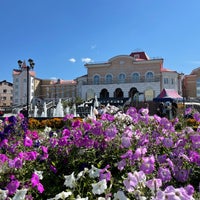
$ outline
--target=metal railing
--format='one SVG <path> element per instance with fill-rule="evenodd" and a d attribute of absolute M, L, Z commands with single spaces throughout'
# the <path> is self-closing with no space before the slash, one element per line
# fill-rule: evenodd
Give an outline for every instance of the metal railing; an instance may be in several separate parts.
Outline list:
<path fill-rule="evenodd" d="M 155 82 L 160 82 L 161 78 L 160 79 L 160 75 L 157 76 L 155 76 L 151 78 L 147 78 L 143 76 L 139 77 L 138 79 L 134 79 L 130 77 L 125 78 L 127 79 L 121 80 L 120 80 L 114 77 L 112 80 L 107 80 L 103 77 L 100 77 L 98 81 L 93 80 L 95 79 L 89 78 L 81 83 L 84 85 L 95 85 L 112 84 L 118 84 L 135 83 L 145 83 L 152 82 L 150 83 Z"/>

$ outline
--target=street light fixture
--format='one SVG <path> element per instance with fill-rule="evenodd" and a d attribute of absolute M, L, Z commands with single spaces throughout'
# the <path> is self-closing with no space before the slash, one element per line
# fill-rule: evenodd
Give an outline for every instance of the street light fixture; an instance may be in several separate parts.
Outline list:
<path fill-rule="evenodd" d="M 29 115 L 29 105 L 30 99 L 29 101 L 30 96 L 29 91 L 30 88 L 28 87 L 30 86 L 29 83 L 29 71 L 34 69 L 34 65 L 35 65 L 34 61 L 31 59 L 29 59 L 28 62 L 29 62 L 29 66 L 27 65 L 23 66 L 23 62 L 20 60 L 18 60 L 18 64 L 21 70 L 22 70 L 23 67 L 26 68 L 27 74 L 27 103 L 26 101 L 27 107 L 27 116 L 26 116 L 28 119 Z"/>

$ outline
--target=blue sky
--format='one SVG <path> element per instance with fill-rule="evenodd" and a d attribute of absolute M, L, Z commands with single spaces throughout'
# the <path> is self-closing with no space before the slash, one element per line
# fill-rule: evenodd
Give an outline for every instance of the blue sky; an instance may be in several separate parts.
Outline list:
<path fill-rule="evenodd" d="M 200 66 L 200 28 L 199 24 L 200 18 L 200 0 L 194 0 L 190 1 L 186 0 L 97 0 L 36 0 L 32 1 L 24 0 L 0 0 L 0 56 L 1 60 L 0 65 L 0 80 L 6 80 L 12 82 L 12 70 L 18 67 L 17 60 L 27 60 L 31 58 L 35 61 L 36 77 L 44 79 L 58 78 L 66 80 L 70 80 L 87 73 L 84 63 L 89 61 L 94 62 L 106 62 L 111 58 L 118 55 L 128 55 L 134 51 L 145 51 L 150 58 L 160 57 L 164 59 L 164 67 L 187 74 L 191 73 L 192 70 Z"/>

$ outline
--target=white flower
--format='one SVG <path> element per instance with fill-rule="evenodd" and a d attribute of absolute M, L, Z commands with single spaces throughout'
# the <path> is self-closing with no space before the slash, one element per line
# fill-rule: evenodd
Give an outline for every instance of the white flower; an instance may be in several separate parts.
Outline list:
<path fill-rule="evenodd" d="M 24 200 L 27 192 L 29 190 L 25 189 L 20 189 L 22 190 L 16 190 L 16 192 L 12 200 Z"/>
<path fill-rule="evenodd" d="M 62 191 L 62 192 L 56 195 L 54 199 L 57 200 L 61 199 L 64 200 L 71 195 L 72 195 L 72 192 L 71 191 L 67 192 Z"/>
<path fill-rule="evenodd" d="M 114 199 L 112 200 L 128 200 L 128 199 L 125 195 L 123 191 L 118 191 L 118 192 L 114 194 Z"/>
<path fill-rule="evenodd" d="M 89 177 L 92 178 L 99 177 L 100 171 L 101 170 L 97 168 L 92 165 L 92 167 L 89 171 Z"/>
<path fill-rule="evenodd" d="M 80 195 L 78 195 L 75 200 L 88 200 L 88 197 L 82 198 L 81 199 Z"/>
<path fill-rule="evenodd" d="M 43 172 L 44 171 L 39 171 L 35 170 L 34 173 L 38 175 L 39 179 L 42 180 L 43 178 L 43 174 L 42 176 Z"/>
<path fill-rule="evenodd" d="M 74 171 L 71 175 L 65 176 L 64 175 L 65 180 L 64 184 L 65 186 L 70 188 L 74 188 L 76 183 L 75 181 L 77 180 L 75 180 Z"/>
<path fill-rule="evenodd" d="M 92 190 L 93 194 L 100 194 L 104 193 L 104 192 L 107 188 L 107 184 L 106 179 L 104 179 L 98 182 L 99 183 L 92 184 L 93 189 Z"/>
<path fill-rule="evenodd" d="M 0 189 L 0 199 L 2 200 L 6 200 L 8 192 L 8 190 L 4 190 Z"/>
<path fill-rule="evenodd" d="M 82 176 L 86 175 L 85 174 L 88 170 L 88 168 L 84 168 L 84 170 L 78 173 L 76 181 L 77 180 L 79 180 Z"/>
<path fill-rule="evenodd" d="M 46 126 L 44 130 L 45 133 L 49 133 L 52 129 L 53 128 L 49 127 Z"/>

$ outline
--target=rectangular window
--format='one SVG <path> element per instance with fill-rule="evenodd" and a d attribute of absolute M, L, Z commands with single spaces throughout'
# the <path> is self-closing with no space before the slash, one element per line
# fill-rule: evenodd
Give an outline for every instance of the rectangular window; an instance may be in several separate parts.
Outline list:
<path fill-rule="evenodd" d="M 164 84 L 168 84 L 168 78 L 164 78 Z"/>

